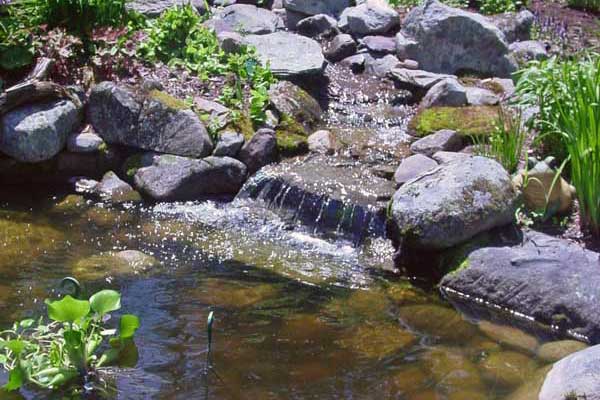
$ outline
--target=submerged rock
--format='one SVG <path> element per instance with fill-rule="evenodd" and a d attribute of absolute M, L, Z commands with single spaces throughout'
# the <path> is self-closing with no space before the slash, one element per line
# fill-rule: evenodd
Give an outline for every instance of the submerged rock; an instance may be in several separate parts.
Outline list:
<path fill-rule="evenodd" d="M 100 279 L 110 277 L 142 274 L 160 266 L 160 262 L 154 257 L 136 250 L 125 250 L 114 253 L 112 252 L 103 253 L 79 260 L 72 267 L 73 276 L 82 277 L 89 280 Z"/>
<path fill-rule="evenodd" d="M 247 172 L 246 166 L 239 161 L 229 157 L 209 157 L 202 159 L 194 159 L 170 155 L 153 155 L 151 164 L 138 169 L 135 173 L 134 179 L 136 187 L 144 194 L 157 201 L 176 201 L 195 200 L 212 195 L 232 195 L 237 193 L 245 180 Z"/>
<path fill-rule="evenodd" d="M 381 359 L 409 347 L 416 342 L 416 337 L 412 334 L 404 330 L 398 325 L 390 323 L 375 323 L 367 325 L 360 325 L 355 329 L 349 330 L 347 338 L 340 339 L 336 342 L 340 347 L 349 349 L 365 357 L 377 359 Z"/>
<path fill-rule="evenodd" d="M 506 388 L 515 388 L 528 381 L 535 371 L 537 365 L 534 360 L 520 353 L 512 351 L 503 351 L 493 353 L 486 357 L 480 364 L 482 370 L 482 374 L 485 380 L 493 384 L 497 384 Z"/>
<path fill-rule="evenodd" d="M 89 100 L 88 111 L 88 118 L 96 131 L 106 142 L 134 147 L 140 149 L 166 153 L 189 157 L 202 157 L 210 155 L 213 149 L 213 144 L 205 127 L 196 114 L 183 102 L 157 90 L 153 90 L 148 93 L 137 91 L 130 87 L 112 82 L 102 82 L 92 88 Z"/>
<path fill-rule="evenodd" d="M 399 57 L 412 59 L 417 61 L 422 69 L 433 72 L 454 74 L 462 72 L 473 72 L 501 77 L 509 77 L 516 69 L 507 56 L 509 51 L 502 32 L 485 17 L 479 14 L 447 6 L 436 0 L 427 0 L 423 5 L 413 8 L 405 18 L 401 32 L 397 37 L 397 48 Z"/>
<path fill-rule="evenodd" d="M 480 330 L 488 336 L 502 344 L 516 349 L 522 351 L 533 353 L 535 352 L 538 346 L 538 342 L 536 338 L 516 328 L 503 325 L 499 325 L 486 321 L 482 321 L 479 325 Z"/>
<path fill-rule="evenodd" d="M 272 71 L 276 76 L 284 78 L 295 78 L 303 76 L 312 76 L 322 74 L 325 64 L 325 59 L 322 53 L 321 46 L 315 40 L 293 33 L 281 31 L 264 35 L 250 35 L 245 38 L 245 41 L 256 48 L 260 61 L 264 64 L 269 64 Z"/>
<path fill-rule="evenodd" d="M 437 305 L 422 304 L 399 307 L 398 314 L 402 322 L 408 326 L 411 330 L 415 330 L 434 337 L 439 337 L 446 341 L 458 343 L 462 343 L 476 336 L 478 332 L 475 326 L 471 323 L 467 321 L 457 312 L 450 308 Z"/>
<path fill-rule="evenodd" d="M 544 362 L 553 363 L 573 353 L 586 349 L 588 345 L 582 342 L 571 340 L 563 340 L 559 341 L 549 342 L 539 346 L 537 353 L 537 357 Z"/>
<path fill-rule="evenodd" d="M 600 400 L 600 346 L 594 346 L 571 355 L 555 363 L 553 367 L 548 374 L 539 393 L 539 400 L 556 400 L 575 399 Z"/>
<path fill-rule="evenodd" d="M 471 252 L 464 263 L 465 267 L 454 273 L 445 276 L 441 283 L 443 288 L 451 289 L 447 294 L 452 295 L 456 292 L 532 317 L 541 323 L 555 326 L 567 334 L 584 336 L 594 343 L 600 341 L 600 317 L 597 311 L 597 297 L 599 254 L 583 249 L 577 244 L 536 232 L 524 232 L 521 243 L 495 247 L 487 247 Z"/>
<path fill-rule="evenodd" d="M 56 100 L 49 102 L 33 104 L 19 107 L 6 113 L 0 120 L 1 129 L 0 134 L 0 152 L 22 162 L 33 163 L 51 159 L 64 148 L 68 137 L 78 126 L 82 119 L 82 109 L 69 100 Z"/>
<path fill-rule="evenodd" d="M 513 221 L 516 202 L 516 195 L 509 176 L 499 163 L 487 158 L 475 156 L 462 161 L 457 160 L 440 166 L 403 186 L 394 195 L 391 208 L 394 221 L 407 246 L 422 249 L 444 249 L 463 243 L 477 234 L 498 226 L 508 225 Z"/>
<path fill-rule="evenodd" d="M 435 381 L 438 388 L 447 390 L 451 392 L 459 388 L 468 388 L 471 390 L 482 390 L 484 387 L 479 371 L 476 365 L 468 359 L 464 353 L 458 348 L 439 346 L 421 355 L 420 358 L 427 367 L 429 372 Z"/>

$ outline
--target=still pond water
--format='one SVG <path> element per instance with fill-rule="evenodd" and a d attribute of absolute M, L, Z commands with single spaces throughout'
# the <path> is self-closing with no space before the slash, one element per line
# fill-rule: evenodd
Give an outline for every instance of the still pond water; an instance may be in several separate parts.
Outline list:
<path fill-rule="evenodd" d="M 109 287 L 123 292 L 123 311 L 139 315 L 143 325 L 136 338 L 140 358 L 136 369 L 110 372 L 104 398 L 141 399 L 394 399 L 423 400 L 534 399 L 536 390 L 548 364 L 535 356 L 540 341 L 519 331 L 467 320 L 432 290 L 421 289 L 381 271 L 391 264 L 391 245 L 384 239 L 371 240 L 358 247 L 341 239 L 326 238 L 309 228 L 302 228 L 254 202 L 238 200 L 225 206 L 211 202 L 123 208 L 102 207 L 69 197 L 32 193 L 28 199 L 3 193 L 0 206 L 0 329 L 14 320 L 44 313 L 43 299 L 58 296 L 57 285 L 64 276 L 76 276 L 89 292 Z M 162 265 L 145 269 L 125 267 L 100 254 L 134 248 L 156 257 Z M 206 318 L 211 309 L 215 312 L 212 371 L 206 375 Z M 27 398 L 48 398 L 47 393 L 28 391 L 15 395 L 0 392 L 0 399 Z M 6 374 L 0 372 L 0 384 L 6 381 Z"/>

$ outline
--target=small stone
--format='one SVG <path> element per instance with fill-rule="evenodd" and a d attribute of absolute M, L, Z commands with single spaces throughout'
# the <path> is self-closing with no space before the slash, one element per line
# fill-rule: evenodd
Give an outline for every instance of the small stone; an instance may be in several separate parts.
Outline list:
<path fill-rule="evenodd" d="M 128 202 L 141 202 L 141 195 L 136 191 L 127 183 L 122 180 L 113 172 L 109 171 L 104 175 L 102 179 L 95 188 L 95 193 L 103 200 L 114 204 L 118 204 Z"/>
<path fill-rule="evenodd" d="M 337 142 L 335 137 L 330 131 L 326 130 L 318 130 L 308 137 L 308 146 L 310 151 L 313 152 L 323 154 L 331 154 L 335 153 L 337 146 Z"/>
<path fill-rule="evenodd" d="M 467 105 L 468 100 L 466 90 L 456 79 L 444 79 L 432 87 L 427 93 L 420 103 L 420 107 L 424 108 L 428 108 L 436 106 L 451 107 L 458 107 Z"/>
<path fill-rule="evenodd" d="M 249 175 L 254 173 L 264 166 L 276 161 L 278 157 L 277 142 L 275 131 L 266 128 L 262 129 L 259 129 L 254 135 L 242 148 L 239 153 L 239 159 L 247 166 Z"/>
<path fill-rule="evenodd" d="M 477 106 L 492 105 L 497 105 L 500 101 L 499 96 L 487 89 L 475 87 L 466 87 L 467 101 L 469 105 Z"/>
<path fill-rule="evenodd" d="M 354 40 L 351 35 L 345 34 L 339 34 L 333 38 L 330 42 L 325 45 L 324 54 L 327 59 L 332 62 L 336 62 L 347 58 L 351 56 L 356 52 L 357 46 Z M 364 62 L 364 56 L 363 58 L 363 64 Z"/>
<path fill-rule="evenodd" d="M 398 67 L 399 61 L 397 57 L 391 54 L 388 54 L 383 57 L 377 58 L 368 54 L 364 56 L 366 61 L 365 67 L 365 71 L 369 74 L 374 75 L 380 77 L 384 77 L 388 75 L 392 70 Z"/>
<path fill-rule="evenodd" d="M 217 143 L 216 148 L 213 154 L 215 156 L 224 157 L 226 156 L 235 158 L 243 145 L 245 140 L 242 134 L 237 132 L 231 131 L 226 131 L 221 134 Z"/>
<path fill-rule="evenodd" d="M 503 344 L 516 349 L 534 353 L 538 346 L 538 342 L 536 338 L 518 329 L 509 326 L 499 325 L 486 321 L 481 321 L 478 326 L 482 332 L 491 338 Z"/>
<path fill-rule="evenodd" d="M 410 146 L 410 150 L 414 153 L 422 154 L 431 158 L 436 153 L 440 151 L 459 151 L 463 146 L 463 141 L 462 136 L 455 131 L 451 130 L 442 130 L 418 140 Z"/>
<path fill-rule="evenodd" d="M 365 56 L 362 54 L 358 54 L 347 57 L 340 61 L 340 64 L 349 68 L 355 73 L 360 73 L 364 71 L 365 61 Z"/>
<path fill-rule="evenodd" d="M 224 31 L 217 34 L 217 39 L 222 50 L 226 53 L 236 53 L 240 51 L 243 45 L 243 36 L 236 32 Z"/>
<path fill-rule="evenodd" d="M 83 131 L 83 132 L 71 134 L 67 139 L 67 148 L 70 152 L 79 153 L 90 153 L 98 151 L 104 142 L 101 137 L 92 132 L 87 131 Z"/>
<path fill-rule="evenodd" d="M 586 349 L 589 346 L 585 343 L 573 340 L 562 340 L 560 341 L 556 341 L 543 344 L 538 348 L 537 355 L 538 358 L 545 362 L 552 363 L 556 362 L 565 357 L 573 353 Z"/>
<path fill-rule="evenodd" d="M 394 174 L 394 179 L 397 184 L 401 185 L 436 167 L 438 164 L 433 160 L 421 154 L 416 154 L 406 158 L 402 162 Z"/>
<path fill-rule="evenodd" d="M 384 54 L 394 54 L 396 51 L 396 42 L 393 37 L 381 36 L 376 35 L 374 36 L 369 36 L 365 37 L 360 41 L 361 45 L 367 49 L 372 52 Z"/>
<path fill-rule="evenodd" d="M 337 29 L 337 21 L 333 18 L 325 14 L 317 14 L 303 19 L 296 24 L 296 29 L 300 34 L 314 38 L 318 38 L 331 36 L 338 32 Z"/>

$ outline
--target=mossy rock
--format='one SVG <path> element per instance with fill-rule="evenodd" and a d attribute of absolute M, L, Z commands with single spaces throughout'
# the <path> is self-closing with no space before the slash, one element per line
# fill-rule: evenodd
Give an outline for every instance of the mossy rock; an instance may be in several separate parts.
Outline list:
<path fill-rule="evenodd" d="M 186 110 L 191 108 L 183 101 L 172 96 L 165 92 L 158 90 L 151 90 L 148 94 L 148 98 L 158 101 L 164 105 L 176 111 Z"/>
<path fill-rule="evenodd" d="M 76 215 L 80 214 L 89 207 L 85 199 L 82 195 L 73 194 L 69 194 L 56 204 L 52 206 L 51 211 L 52 213 L 62 215 Z"/>
<path fill-rule="evenodd" d="M 206 304 L 210 304 L 215 306 L 229 308 L 241 308 L 250 307 L 267 300 L 279 297 L 281 293 L 277 285 L 266 283 L 253 284 L 248 282 L 236 281 L 232 281 L 228 279 L 212 278 L 208 278 L 195 290 L 192 296 Z"/>
<path fill-rule="evenodd" d="M 426 366 L 430 376 L 434 379 L 439 389 L 443 389 L 448 392 L 459 389 L 467 388 L 470 390 L 479 391 L 484 389 L 484 385 L 477 366 L 458 348 L 441 346 L 438 346 L 428 351 L 421 356 L 422 363 Z"/>
<path fill-rule="evenodd" d="M 495 324 L 488 321 L 480 321 L 479 326 L 480 330 L 486 335 L 492 339 L 508 347 L 511 347 L 520 351 L 535 353 L 539 344 L 537 339 L 533 336 L 522 331 L 522 330 L 508 326 Z"/>
<path fill-rule="evenodd" d="M 398 310 L 398 314 L 401 320 L 412 329 L 432 336 L 436 336 L 450 342 L 461 343 L 470 338 L 475 337 L 478 333 L 476 327 L 466 320 L 458 313 L 453 309 L 437 305 L 425 304 L 419 305 L 402 306 Z"/>
<path fill-rule="evenodd" d="M 291 157 L 308 153 L 308 142 L 307 140 L 308 134 L 304 127 L 297 121 L 293 119 L 290 115 L 282 114 L 280 120 L 280 122 L 276 130 L 277 143 L 279 154 L 285 157 Z"/>
<path fill-rule="evenodd" d="M 348 336 L 336 341 L 339 346 L 352 351 L 364 357 L 376 359 L 381 359 L 402 350 L 406 349 L 415 344 L 417 340 L 415 336 L 409 332 L 402 329 L 400 325 L 394 323 L 384 322 L 377 324 L 368 324 L 361 325 L 354 329 L 347 331 Z"/>
<path fill-rule="evenodd" d="M 115 253 L 111 252 L 103 253 L 79 260 L 72 267 L 73 276 L 80 277 L 91 280 L 100 279 L 109 277 L 135 275 L 147 272 L 154 268 L 160 266 L 160 262 L 154 257 L 136 250 L 126 250 Z"/>
<path fill-rule="evenodd" d="M 496 106 L 469 106 L 465 107 L 435 107 L 423 109 L 418 112 L 411 121 L 408 128 L 418 136 L 423 137 L 443 129 L 449 129 L 454 130 L 465 136 L 480 136 L 489 135 L 495 128 L 498 118 L 499 108 Z"/>
<path fill-rule="evenodd" d="M 483 378 L 491 384 L 498 385 L 506 389 L 516 388 L 523 384 L 527 383 L 534 374 L 536 370 L 537 366 L 536 362 L 532 359 L 520 353 L 512 351 L 495 352 L 482 361 L 480 365 Z"/>
<path fill-rule="evenodd" d="M 552 363 L 556 362 L 565 357 L 571 354 L 583 350 L 589 346 L 585 343 L 573 340 L 562 340 L 560 341 L 549 342 L 542 345 L 538 348 L 537 355 L 539 359 L 545 362 Z"/>

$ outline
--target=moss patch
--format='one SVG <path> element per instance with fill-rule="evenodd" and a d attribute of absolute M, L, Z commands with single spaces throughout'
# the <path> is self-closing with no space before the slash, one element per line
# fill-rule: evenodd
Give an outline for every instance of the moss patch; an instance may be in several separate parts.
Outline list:
<path fill-rule="evenodd" d="M 157 90 L 153 90 L 148 93 L 148 97 L 152 99 L 160 102 L 166 106 L 174 110 L 185 110 L 190 108 L 185 102 L 170 95 L 162 91 Z"/>
<path fill-rule="evenodd" d="M 280 155 L 287 157 L 297 156 L 308 152 L 307 132 L 302 125 L 287 114 L 282 114 L 280 122 L 276 130 L 277 144 Z"/>
<path fill-rule="evenodd" d="M 465 136 L 476 136 L 487 135 L 493 131 L 498 117 L 498 112 L 499 108 L 496 106 L 470 106 L 466 107 L 436 107 L 420 110 L 411 121 L 408 128 L 417 135 L 423 137 L 433 133 L 442 129 L 451 129 L 460 133 Z"/>
<path fill-rule="evenodd" d="M 133 179 L 138 169 L 142 168 L 142 159 L 143 153 L 138 153 L 128 157 L 124 163 L 122 168 L 124 172 L 128 178 Z"/>

